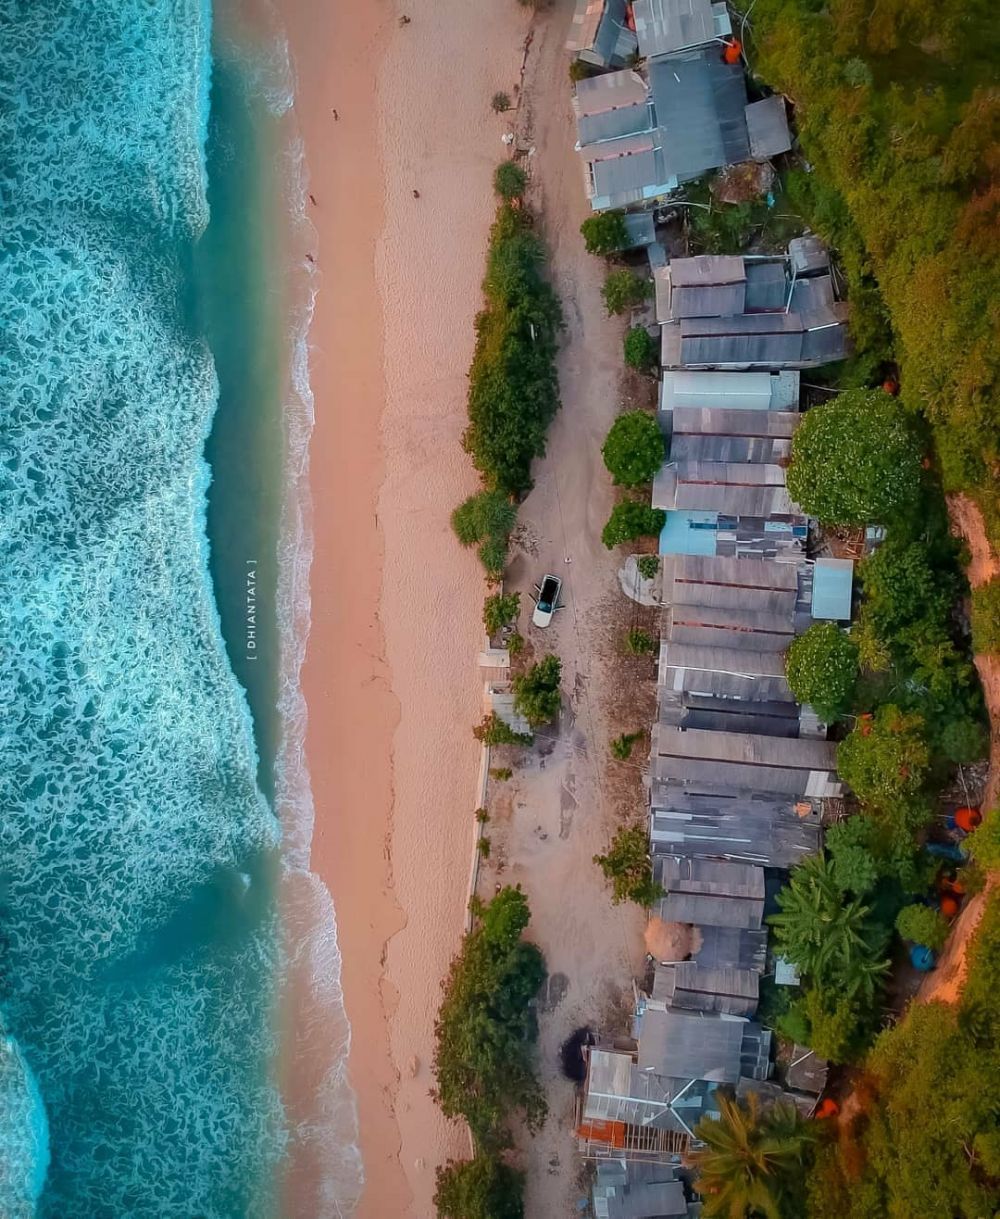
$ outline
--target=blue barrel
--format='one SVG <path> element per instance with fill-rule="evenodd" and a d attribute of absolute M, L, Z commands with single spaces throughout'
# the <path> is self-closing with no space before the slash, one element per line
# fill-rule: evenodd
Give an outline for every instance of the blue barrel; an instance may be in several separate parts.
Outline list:
<path fill-rule="evenodd" d="M 922 972 L 928 972 L 934 968 L 935 962 L 935 954 L 930 948 L 924 945 L 915 944 L 911 947 L 909 955 L 911 963 L 914 968 Z"/>

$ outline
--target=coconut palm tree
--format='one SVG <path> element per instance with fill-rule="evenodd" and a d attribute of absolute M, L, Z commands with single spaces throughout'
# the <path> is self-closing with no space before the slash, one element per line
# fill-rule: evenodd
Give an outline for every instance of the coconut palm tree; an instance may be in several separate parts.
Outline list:
<path fill-rule="evenodd" d="M 811 856 L 793 870 L 789 883 L 778 895 L 779 913 L 771 916 L 777 950 L 823 987 L 836 987 L 850 998 L 861 996 L 868 1002 L 873 1001 L 881 978 L 888 968 L 885 952 L 888 939 L 888 932 L 870 918 L 870 908 L 859 898 L 847 898 L 837 881 L 832 863 L 826 856 Z"/>
<path fill-rule="evenodd" d="M 745 1103 L 720 1093 L 720 1117 L 702 1117 L 694 1134 L 705 1145 L 690 1157 L 698 1174 L 696 1187 L 702 1196 L 704 1219 L 791 1219 L 789 1204 L 801 1186 L 807 1154 L 817 1137 L 813 1122 L 806 1122 L 791 1105 L 775 1105 L 763 1113 L 757 1096 L 751 1093 Z"/>

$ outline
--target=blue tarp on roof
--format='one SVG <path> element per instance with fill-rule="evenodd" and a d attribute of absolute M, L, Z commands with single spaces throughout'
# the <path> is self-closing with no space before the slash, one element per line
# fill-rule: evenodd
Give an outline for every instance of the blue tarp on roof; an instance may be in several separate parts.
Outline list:
<path fill-rule="evenodd" d="M 853 579 L 853 560 L 823 558 L 817 560 L 814 567 L 811 612 L 813 618 L 840 621 L 850 620 L 851 614 Z"/>
<path fill-rule="evenodd" d="M 711 511 L 689 510 L 673 510 L 666 513 L 666 522 L 660 534 L 659 552 L 664 555 L 673 554 L 712 556 L 716 554 L 717 543 L 718 513 Z"/>

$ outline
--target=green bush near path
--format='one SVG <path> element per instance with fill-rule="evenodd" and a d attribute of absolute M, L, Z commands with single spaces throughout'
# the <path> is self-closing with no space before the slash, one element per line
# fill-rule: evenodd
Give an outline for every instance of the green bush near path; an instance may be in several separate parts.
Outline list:
<path fill-rule="evenodd" d="M 520 611 L 520 592 L 516 592 L 509 594 L 496 593 L 486 598 L 483 608 L 483 622 L 488 635 L 492 636 L 498 632 L 504 627 L 515 621 Z"/>
<path fill-rule="evenodd" d="M 527 185 L 527 175 L 524 169 L 511 159 L 500 163 L 497 167 L 494 174 L 494 189 L 501 198 L 508 201 L 520 198 L 523 194 Z"/>
<path fill-rule="evenodd" d="M 602 294 L 608 315 L 619 315 L 631 308 L 641 304 L 653 295 L 653 287 L 650 281 L 622 267 L 609 273 L 602 288 Z"/>
<path fill-rule="evenodd" d="M 440 1219 L 524 1219 L 523 1191 L 525 1178 L 523 1173 L 508 1166 L 498 1155 L 483 1153 L 468 1161 L 450 1161 L 437 1169 L 434 1203 Z"/>
<path fill-rule="evenodd" d="M 632 327 L 624 333 L 623 350 L 625 363 L 630 367 L 640 372 L 649 372 L 657 365 L 659 350 L 657 342 L 645 327 L 640 325 Z"/>
<path fill-rule="evenodd" d="M 584 238 L 586 250 L 593 255 L 607 256 L 623 249 L 629 243 L 624 211 L 610 210 L 590 217 L 581 224 L 580 231 Z"/>
<path fill-rule="evenodd" d="M 476 319 L 476 346 L 469 374 L 468 425 L 462 440 L 487 488 L 517 498 L 531 488 L 531 462 L 544 453 L 547 428 L 559 406 L 555 359 L 562 316 L 557 297 L 546 278 L 546 252 L 528 209 L 501 203 L 491 233 L 484 286 L 485 306 Z"/>
<path fill-rule="evenodd" d="M 480 724 L 473 728 L 473 734 L 476 739 L 489 746 L 510 745 L 532 745 L 534 737 L 529 733 L 524 734 L 516 732 L 494 712 L 484 718 Z"/>
<path fill-rule="evenodd" d="M 648 632 L 641 628 L 630 628 L 626 633 L 624 639 L 624 648 L 633 655 L 649 655 L 655 652 L 658 646 L 656 639 Z"/>
<path fill-rule="evenodd" d="M 602 456 L 615 484 L 631 488 L 650 482 L 663 465 L 665 454 L 665 443 L 657 421 L 650 413 L 640 410 L 632 410 L 619 415 L 613 423 L 602 447 Z"/>
<path fill-rule="evenodd" d="M 643 536 L 658 537 L 666 521 L 666 513 L 659 509 L 653 509 L 638 501 L 625 500 L 615 506 L 602 532 L 602 542 L 608 549 Z"/>
<path fill-rule="evenodd" d="M 652 906 L 665 892 L 661 886 L 654 881 L 651 860 L 649 854 L 648 829 L 643 823 L 632 826 L 623 826 L 616 831 L 606 855 L 594 855 L 593 861 L 601 870 L 612 886 L 612 903 L 617 905 L 625 901 L 631 901 L 645 908 Z"/>
<path fill-rule="evenodd" d="M 949 922 L 936 910 L 924 904 L 911 904 L 903 908 L 896 917 L 895 928 L 903 938 L 917 944 L 923 945 L 937 952 L 943 947 L 949 933 Z"/>
<path fill-rule="evenodd" d="M 535 664 L 526 672 L 515 676 L 512 683 L 514 698 L 514 709 L 524 717 L 532 727 L 550 723 L 558 716 L 561 700 L 560 690 L 561 670 L 561 661 L 556 655 L 550 654 Z"/>
<path fill-rule="evenodd" d="M 478 1153 L 496 1153 L 511 1142 L 505 1123 L 515 1113 L 521 1113 L 530 1131 L 538 1130 L 546 1114 L 546 1102 L 536 1074 L 535 1053 L 537 1030 L 533 1002 L 546 976 L 544 959 L 538 947 L 522 939 L 531 914 L 522 890 L 507 886 L 479 910 L 479 925 L 466 935 L 450 967 L 435 1028 L 434 1072 L 438 1105 L 447 1118 L 463 1118 L 468 1122 Z"/>

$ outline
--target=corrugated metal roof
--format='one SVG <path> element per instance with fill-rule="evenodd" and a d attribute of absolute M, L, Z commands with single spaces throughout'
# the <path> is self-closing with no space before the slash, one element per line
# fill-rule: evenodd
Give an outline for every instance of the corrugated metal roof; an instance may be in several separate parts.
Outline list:
<path fill-rule="evenodd" d="M 633 8 L 635 24 L 641 55 L 646 58 L 678 52 L 703 45 L 720 36 L 720 25 L 711 0 L 636 0 Z"/>
<path fill-rule="evenodd" d="M 650 60 L 649 68 L 650 86 L 653 95 L 657 122 L 663 133 L 665 163 L 669 173 L 682 182 L 696 178 L 710 169 L 745 160 L 749 153 L 745 114 L 746 96 L 742 66 L 725 64 L 715 50 L 708 52 L 693 52 Z"/>
<path fill-rule="evenodd" d="M 750 104 L 745 109 L 751 156 L 757 160 L 765 160 L 789 150 L 792 144 L 783 97 L 779 95 L 772 96 Z"/>
<path fill-rule="evenodd" d="M 788 280 L 786 272 L 786 260 L 772 262 L 748 262 L 746 268 L 746 282 L 745 305 L 747 312 L 782 310 L 786 306 L 788 291 Z"/>
<path fill-rule="evenodd" d="M 612 1161 L 599 1163 L 597 1167 L 597 1180 L 593 1188 L 592 1197 L 595 1219 L 672 1219 L 676 1216 L 686 1216 L 688 1211 L 683 1185 L 674 1178 L 671 1168 L 667 1166 Z"/>
<path fill-rule="evenodd" d="M 830 266 L 829 254 L 823 242 L 817 237 L 813 235 L 806 235 L 791 239 L 787 248 L 793 270 L 799 275 L 826 269 Z"/>
<path fill-rule="evenodd" d="M 759 464 L 774 463 L 790 455 L 791 443 L 789 438 L 766 438 L 758 436 L 736 436 L 729 434 L 678 434 L 674 432 L 671 444 L 671 460 L 680 463 L 735 463 L 739 462 Z M 737 414 L 748 414 L 751 412 L 733 412 Z"/>
<path fill-rule="evenodd" d="M 648 95 L 648 87 L 642 77 L 631 68 L 595 76 L 577 82 L 573 103 L 574 110 L 578 118 L 603 112 L 618 107 L 645 105 Z"/>
<path fill-rule="evenodd" d="M 638 147 L 653 148 L 653 140 L 650 134 L 650 118 L 649 107 L 642 103 L 581 116 L 577 123 L 579 144 L 593 158 L 602 155 L 625 155 L 629 151 L 635 151 Z M 626 141 L 607 149 L 596 149 L 591 146 L 598 143 L 617 140 L 641 134 L 644 138 L 640 141 Z"/>
<path fill-rule="evenodd" d="M 679 406 L 674 407 L 672 422 L 672 457 L 679 439 L 690 436 L 777 438 L 790 440 L 802 418 L 798 412 L 773 410 L 721 409 L 704 406 Z M 770 377 L 765 374 L 729 374 Z"/>
<path fill-rule="evenodd" d="M 651 999 L 678 1010 L 726 1013 L 739 1016 L 751 1016 L 756 1011 L 759 993 L 759 974 L 756 970 L 725 967 L 708 968 L 700 966 L 692 960 L 675 965 L 658 965 L 655 972 Z"/>
<path fill-rule="evenodd" d="M 665 1011 L 648 1007 L 642 1019 L 638 1066 L 640 1072 L 651 1067 L 653 1073 L 678 1078 L 699 1079 L 719 1083 L 736 1083 L 740 1074 L 740 1061 L 744 1035 L 744 1020 L 713 1015 Z"/>
<path fill-rule="evenodd" d="M 812 617 L 818 619 L 845 621 L 852 617 L 853 561 L 847 559 L 821 558 L 814 563 L 811 610 Z"/>
<path fill-rule="evenodd" d="M 780 393 L 777 385 L 779 378 L 767 372 L 727 372 L 674 370 L 664 372 L 661 384 L 661 410 L 671 411 L 682 407 L 762 411 L 781 409 L 797 404 L 797 374 L 780 374 L 795 377 L 794 396 L 788 401 L 783 400 L 791 394 L 791 387 L 786 383 L 782 384 Z"/>
<path fill-rule="evenodd" d="M 696 256 L 672 259 L 669 265 L 669 272 L 671 281 L 675 287 L 695 287 L 711 285 L 740 284 L 746 280 L 746 271 L 743 257 L 738 255 L 733 256 L 719 255 L 698 255 Z"/>
<path fill-rule="evenodd" d="M 811 770 L 834 770 L 836 762 L 836 746 L 830 742 L 813 740 L 777 741 L 752 735 L 690 731 L 685 732 L 664 728 L 659 731 L 655 744 L 658 755 L 662 757 L 675 756 L 710 760 L 738 762 L 750 767 L 776 766 L 788 769 Z"/>
<path fill-rule="evenodd" d="M 627 214 L 624 219 L 628 240 L 627 248 L 633 249 L 652 245 L 656 240 L 655 225 L 652 213 L 645 212 Z"/>

